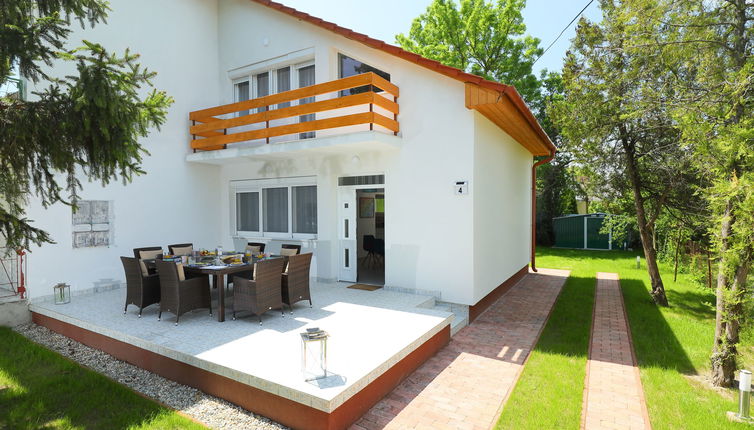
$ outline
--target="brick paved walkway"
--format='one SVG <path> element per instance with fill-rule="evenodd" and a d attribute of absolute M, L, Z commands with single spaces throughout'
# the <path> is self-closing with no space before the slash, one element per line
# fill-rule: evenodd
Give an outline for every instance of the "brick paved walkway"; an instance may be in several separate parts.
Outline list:
<path fill-rule="evenodd" d="M 516 382 L 529 352 L 534 345 L 569 272 L 560 270 L 540 269 L 538 274 L 530 273 L 495 303 L 474 322 L 457 333 L 446 347 L 425 363 L 364 415 L 350 430 L 393 429 L 429 429 L 433 430 L 452 429 L 473 429 L 488 430 L 498 417 L 502 406 Z"/>
<path fill-rule="evenodd" d="M 582 412 L 582 429 L 646 429 L 650 428 L 639 372 L 635 364 L 631 340 L 617 274 L 598 272 L 592 332 L 586 378 L 584 406 Z"/>

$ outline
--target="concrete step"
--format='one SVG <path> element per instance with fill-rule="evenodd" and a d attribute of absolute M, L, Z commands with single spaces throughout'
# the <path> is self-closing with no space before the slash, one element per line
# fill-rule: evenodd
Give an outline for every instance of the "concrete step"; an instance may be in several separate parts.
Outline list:
<path fill-rule="evenodd" d="M 460 318 L 456 317 L 451 324 L 451 336 L 453 336 L 464 327 L 468 325 L 468 319 L 464 317 L 465 318 Z"/>
<path fill-rule="evenodd" d="M 431 296 L 427 296 L 427 299 L 423 302 L 417 306 L 418 308 L 431 309 L 435 308 L 436 301 L 435 297 Z"/>
<path fill-rule="evenodd" d="M 468 307 L 461 305 L 454 304 L 446 302 L 438 302 L 436 301 L 432 309 L 452 313 L 454 317 L 451 323 L 451 336 L 455 335 L 459 330 L 468 325 Z"/>
<path fill-rule="evenodd" d="M 11 301 L 9 300 L 0 302 L 0 326 L 13 327 L 31 322 L 31 313 L 29 310 L 29 305 L 27 300 L 18 298 L 20 299 Z"/>

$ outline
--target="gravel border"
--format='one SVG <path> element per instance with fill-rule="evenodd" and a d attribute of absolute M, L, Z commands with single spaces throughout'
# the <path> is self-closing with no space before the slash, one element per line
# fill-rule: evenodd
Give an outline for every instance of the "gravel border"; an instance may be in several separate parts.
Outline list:
<path fill-rule="evenodd" d="M 89 347 L 41 326 L 32 323 L 15 327 L 14 330 L 32 341 L 56 352 L 84 366 L 108 377 L 146 396 L 183 413 L 209 427 L 215 429 L 261 429 L 270 430 L 287 429 L 287 427 L 241 408 L 224 400 L 207 394 L 197 389 L 180 384 L 138 367 L 122 361 L 104 352 Z"/>

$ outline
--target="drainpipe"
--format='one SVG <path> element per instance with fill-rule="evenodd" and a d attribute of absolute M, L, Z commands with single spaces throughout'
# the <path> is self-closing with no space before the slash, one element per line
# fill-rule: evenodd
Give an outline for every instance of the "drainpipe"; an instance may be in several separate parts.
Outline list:
<path fill-rule="evenodd" d="M 532 271 L 537 272 L 535 257 L 536 247 L 536 168 L 541 165 L 549 162 L 554 158 L 555 152 L 551 151 L 549 156 L 535 163 L 532 168 L 531 203 L 532 201 L 531 214 L 531 259 L 530 257 Z"/>

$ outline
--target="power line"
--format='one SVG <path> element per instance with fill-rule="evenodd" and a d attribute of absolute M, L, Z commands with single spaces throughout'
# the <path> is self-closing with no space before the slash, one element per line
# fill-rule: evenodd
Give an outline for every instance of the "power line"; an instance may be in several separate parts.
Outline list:
<path fill-rule="evenodd" d="M 548 52 L 548 51 L 559 39 L 564 33 L 583 13 L 595 0 L 590 0 L 572 20 L 566 25 L 555 39 L 550 44 L 543 52 L 532 64 L 533 65 Z"/>

